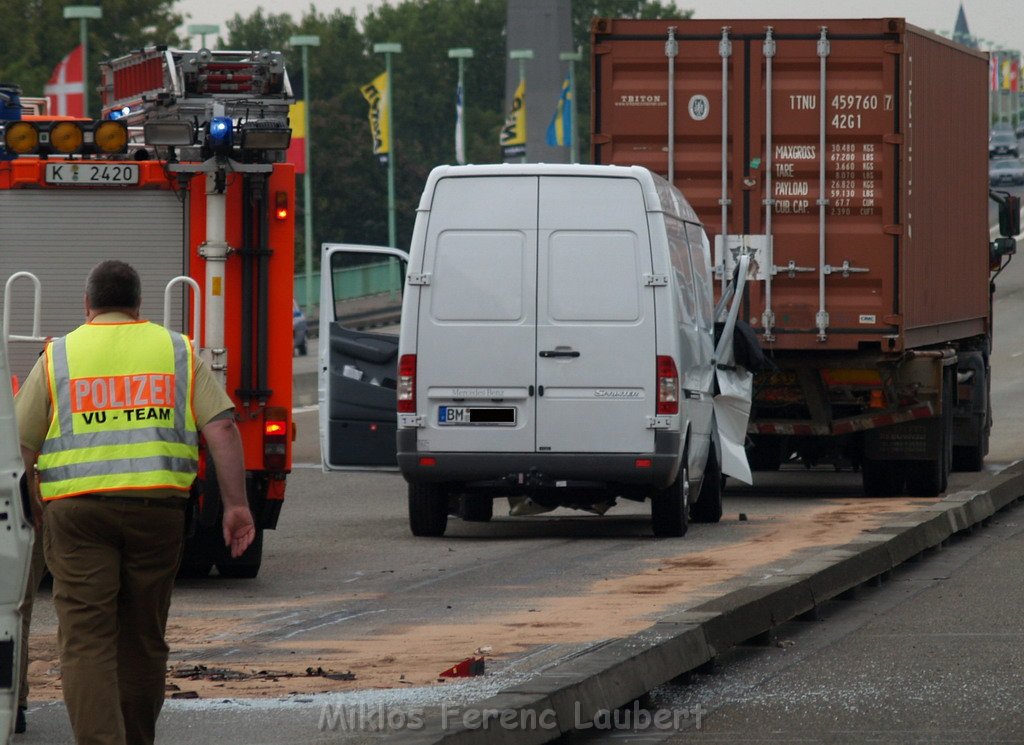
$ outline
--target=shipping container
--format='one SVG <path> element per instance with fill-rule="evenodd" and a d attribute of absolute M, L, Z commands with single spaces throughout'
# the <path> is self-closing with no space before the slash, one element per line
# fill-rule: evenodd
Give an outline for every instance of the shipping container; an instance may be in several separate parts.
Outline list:
<path fill-rule="evenodd" d="M 595 20 L 592 27 L 592 159 L 596 164 L 643 165 L 665 176 L 682 190 L 714 237 L 716 273 L 724 281 L 740 252 L 750 255 L 755 268 L 742 313 L 778 369 L 758 374 L 750 431 L 755 445 L 751 460 L 772 469 L 796 455 L 811 463 L 829 460 L 864 468 L 867 491 L 931 493 L 944 488 L 950 463 L 978 469 L 987 450 L 990 419 L 987 376 L 991 326 L 988 166 L 988 56 L 907 24 L 903 19 L 823 20 Z"/>

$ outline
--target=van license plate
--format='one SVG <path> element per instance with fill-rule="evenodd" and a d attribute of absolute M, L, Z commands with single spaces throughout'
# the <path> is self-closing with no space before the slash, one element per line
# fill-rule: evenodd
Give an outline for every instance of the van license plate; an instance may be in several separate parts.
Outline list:
<path fill-rule="evenodd" d="M 512 407 L 464 407 L 440 406 L 438 410 L 438 423 L 445 426 L 456 425 L 495 425 L 514 426 L 516 422 L 516 409 Z"/>

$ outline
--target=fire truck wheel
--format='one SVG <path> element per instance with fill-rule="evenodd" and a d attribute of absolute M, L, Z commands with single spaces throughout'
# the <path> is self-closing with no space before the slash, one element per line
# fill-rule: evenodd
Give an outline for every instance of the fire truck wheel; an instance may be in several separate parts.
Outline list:
<path fill-rule="evenodd" d="M 255 538 L 249 548 L 239 557 L 233 559 L 227 556 L 227 548 L 223 546 L 225 557 L 220 559 L 216 563 L 219 575 L 224 578 L 241 579 L 254 579 L 258 574 L 261 566 L 263 543 L 263 529 L 257 528 Z"/>
<path fill-rule="evenodd" d="M 723 496 L 724 480 L 713 442 L 709 452 L 704 476 L 697 500 L 690 506 L 690 519 L 696 523 L 716 523 L 720 521 L 723 511 Z"/>
<path fill-rule="evenodd" d="M 448 497 L 447 490 L 442 485 L 429 483 L 409 483 L 408 488 L 408 499 L 409 521 L 411 531 L 415 536 L 432 537 L 438 537 L 444 534 L 447 526 L 448 514 Z"/>
<path fill-rule="evenodd" d="M 654 493 L 651 497 L 651 515 L 652 527 L 655 537 L 680 537 L 684 536 L 688 528 L 689 494 L 689 484 L 687 458 L 685 454 L 676 478 L 668 487 Z"/>
<path fill-rule="evenodd" d="M 463 495 L 460 499 L 460 506 L 459 513 L 462 519 L 469 522 L 486 522 L 490 521 L 493 515 L 493 499 L 486 496 L 471 496 Z"/>

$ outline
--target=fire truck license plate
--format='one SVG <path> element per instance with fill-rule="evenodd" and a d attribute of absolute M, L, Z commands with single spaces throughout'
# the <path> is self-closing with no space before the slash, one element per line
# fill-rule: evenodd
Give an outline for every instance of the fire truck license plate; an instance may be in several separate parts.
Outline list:
<path fill-rule="evenodd" d="M 134 185 L 139 183 L 139 166 L 131 164 L 94 163 L 82 162 L 52 163 L 46 165 L 45 180 L 47 184 L 56 185 L 87 186 L 122 185 Z"/>

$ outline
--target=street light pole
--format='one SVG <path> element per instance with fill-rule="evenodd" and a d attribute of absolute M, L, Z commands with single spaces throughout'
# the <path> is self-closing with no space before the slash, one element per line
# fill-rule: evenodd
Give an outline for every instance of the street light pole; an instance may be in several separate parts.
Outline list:
<path fill-rule="evenodd" d="M 308 48 L 320 46 L 320 38 L 316 35 L 297 35 L 290 38 L 289 42 L 292 47 L 301 47 L 302 55 L 304 113 L 304 163 L 303 184 L 304 212 L 304 253 L 305 275 L 305 311 L 308 318 L 313 316 L 312 268 L 313 262 L 312 239 L 311 149 L 311 134 L 310 71 L 308 61 Z"/>
<path fill-rule="evenodd" d="M 89 117 L 89 90 L 88 43 L 87 22 L 90 18 L 95 20 L 102 18 L 102 8 L 98 6 L 73 5 L 64 7 L 63 14 L 64 19 L 80 19 L 80 43 L 82 47 L 83 81 L 83 111 L 85 116 Z"/>
<path fill-rule="evenodd" d="M 219 34 L 219 25 L 213 24 L 191 24 L 187 26 L 187 31 L 190 36 L 195 35 L 201 35 L 201 40 L 202 48 L 206 48 L 206 38 L 207 34 Z"/>
<path fill-rule="evenodd" d="M 458 88 L 461 98 L 462 111 L 466 112 L 466 106 L 464 82 L 464 61 L 474 56 L 474 50 L 471 48 L 449 48 L 447 57 L 457 59 L 458 69 Z M 465 144 L 465 119 L 464 115 L 458 119 L 457 124 L 458 130 L 457 135 L 457 141 L 462 143 L 464 156 Z M 458 154 L 460 153 L 456 152 L 456 161 L 462 164 L 459 160 Z"/>
<path fill-rule="evenodd" d="M 393 92 L 394 86 L 392 72 L 391 55 L 403 52 L 401 43 L 375 43 L 373 49 L 374 53 L 381 53 L 385 54 L 387 84 L 386 99 L 386 109 L 388 117 L 388 140 L 387 144 L 388 160 L 388 230 L 390 247 L 397 247 L 397 233 L 395 207 L 395 157 L 394 146 L 395 114 L 393 108 Z"/>
<path fill-rule="evenodd" d="M 532 49 L 519 49 L 515 50 L 510 50 L 509 55 L 510 59 L 518 60 L 519 64 L 519 84 L 523 85 L 524 95 L 522 105 L 525 109 L 526 103 L 526 90 L 525 86 L 526 72 L 525 65 L 526 61 L 534 59 L 534 53 Z M 526 164 L 527 160 L 526 149 L 528 145 L 529 130 L 527 128 L 527 141 L 524 145 L 524 150 L 521 162 Z"/>
<path fill-rule="evenodd" d="M 569 134 L 571 138 L 570 143 L 571 163 L 579 163 L 579 152 L 577 114 L 575 71 L 575 63 L 582 61 L 582 51 L 578 50 L 575 52 L 564 52 L 559 55 L 559 60 L 569 62 L 570 98 L 570 119 L 572 131 Z"/>

